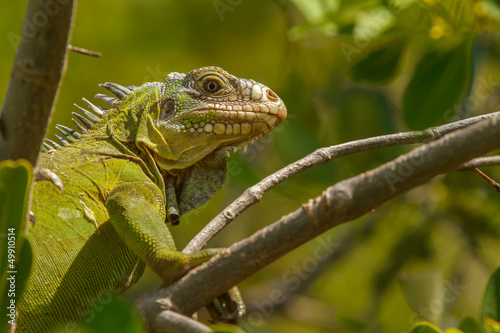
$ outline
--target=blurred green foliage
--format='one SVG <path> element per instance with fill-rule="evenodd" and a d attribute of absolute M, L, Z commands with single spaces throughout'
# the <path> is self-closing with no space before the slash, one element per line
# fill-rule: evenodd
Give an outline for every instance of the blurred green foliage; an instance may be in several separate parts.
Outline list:
<path fill-rule="evenodd" d="M 241 0 L 181 1 L 167 0 L 131 1 L 88 0 L 79 1 L 72 45 L 103 53 L 101 59 L 71 53 L 52 123 L 71 125 L 72 104 L 102 91 L 96 84 L 108 81 L 136 85 L 149 81 L 163 81 L 169 71 L 185 72 L 206 65 L 218 65 L 239 77 L 252 78 L 269 86 L 285 101 L 289 114 L 287 121 L 274 132 L 253 144 L 246 153 L 240 152 L 231 157 L 227 186 L 209 203 L 183 217 L 180 225 L 172 230 L 180 248 L 207 222 L 246 188 L 265 176 L 319 148 L 357 139 L 412 129 L 420 129 L 499 110 L 500 46 L 499 40 L 500 2 L 491 0 L 452 1 L 448 0 Z M 458 172 L 440 177 L 394 200 L 355 222 L 337 227 L 282 258 L 240 285 L 250 311 L 240 326 L 248 332 L 408 332 L 411 325 L 423 319 L 430 320 L 440 328 L 457 327 L 464 317 L 480 318 L 482 297 L 490 274 L 500 263 L 500 197 L 477 174 Z M 221 233 L 209 246 L 227 246 L 251 234 L 321 193 L 325 187 L 380 165 L 407 151 L 413 147 L 393 147 L 346 157 L 307 171 L 278 186 Z M 19 35 L 26 2 L 13 1 L 4 4 L 0 32 L 3 37 L 0 67 L 0 90 L 5 92 L 15 53 L 15 34 Z M 125 296 L 131 300 L 160 283 L 149 271 Z M 500 179 L 499 167 L 482 170 L 496 180 Z M 289 296 L 284 303 L 270 296 L 277 291 Z M 316 253 L 329 253 L 327 260 Z M 49 137 L 55 132 L 52 124 Z"/>

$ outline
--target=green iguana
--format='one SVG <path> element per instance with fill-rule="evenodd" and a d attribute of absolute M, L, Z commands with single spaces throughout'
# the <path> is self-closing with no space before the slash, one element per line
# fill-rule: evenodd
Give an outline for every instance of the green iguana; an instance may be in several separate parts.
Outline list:
<path fill-rule="evenodd" d="M 49 182 L 37 182 L 34 187 L 32 209 L 34 220 L 27 235 L 34 252 L 33 271 L 18 307 L 17 332 L 49 332 L 59 326 L 71 330 L 89 315 L 99 298 L 123 292 L 139 279 L 146 264 L 159 276 L 166 286 L 183 276 L 190 269 L 208 260 L 220 250 L 209 249 L 190 255 L 177 251 L 166 222 L 177 224 L 182 214 L 203 204 L 215 194 L 224 182 L 226 171 L 226 157 L 230 151 L 242 148 L 271 130 L 285 119 L 287 112 L 282 100 L 269 88 L 252 80 L 239 79 L 216 67 L 206 67 L 184 74 L 170 73 L 164 82 L 146 83 L 139 87 L 125 87 L 112 83 L 101 84 L 118 98 L 100 94 L 95 95 L 112 107 L 108 110 L 98 107 L 85 100 L 97 116 L 84 109 L 87 118 L 74 113 L 81 134 L 63 126 L 57 126 L 64 137 L 57 136 L 63 145 L 54 143 L 40 156 L 39 167 L 51 170 L 60 178 L 64 186 L 64 193 Z"/>

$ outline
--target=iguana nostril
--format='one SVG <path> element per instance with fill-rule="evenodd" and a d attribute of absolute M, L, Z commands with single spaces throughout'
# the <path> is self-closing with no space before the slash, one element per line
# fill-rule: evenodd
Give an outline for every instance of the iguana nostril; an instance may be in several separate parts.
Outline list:
<path fill-rule="evenodd" d="M 279 97 L 272 91 L 273 90 L 267 89 L 267 95 L 268 99 L 274 102 L 275 102 L 279 101 Z"/>

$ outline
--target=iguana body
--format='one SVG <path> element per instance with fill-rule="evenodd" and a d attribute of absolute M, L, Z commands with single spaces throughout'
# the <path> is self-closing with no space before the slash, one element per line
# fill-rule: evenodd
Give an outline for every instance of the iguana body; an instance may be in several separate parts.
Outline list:
<path fill-rule="evenodd" d="M 113 105 L 93 125 L 81 119 L 88 128 L 79 138 L 56 149 L 42 154 L 38 166 L 52 170 L 63 181 L 64 193 L 51 183 L 44 181 L 35 183 L 32 208 L 34 219 L 27 236 L 33 248 L 34 260 L 33 272 L 19 305 L 17 332 L 49 332 L 59 326 L 71 331 L 79 322 L 92 319 L 95 309 L 136 282 L 147 264 L 161 277 L 164 285 L 168 285 L 215 254 L 216 250 L 205 250 L 193 255 L 187 255 L 177 251 L 166 222 L 176 223 L 181 214 L 202 204 L 215 194 L 224 181 L 227 151 L 241 148 L 271 130 L 286 117 L 286 109 L 282 101 L 268 88 L 251 80 L 238 79 L 215 67 L 207 67 L 185 74 L 171 73 L 164 83 L 147 83 L 131 90 L 114 84 L 104 84 L 120 98 L 100 97 Z M 74 132 L 66 135 L 67 139 L 78 134 Z M 89 104 L 94 111 L 99 108 Z"/>

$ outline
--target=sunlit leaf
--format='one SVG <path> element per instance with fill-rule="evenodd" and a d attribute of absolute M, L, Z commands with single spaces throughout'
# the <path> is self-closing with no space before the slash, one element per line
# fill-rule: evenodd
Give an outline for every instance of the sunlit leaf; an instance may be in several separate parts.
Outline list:
<path fill-rule="evenodd" d="M 445 53 L 441 53 L 437 51 L 425 54 L 416 67 L 413 76 L 404 93 L 403 100 L 403 113 L 406 124 L 411 129 L 423 129 L 444 121 L 444 115 L 454 111 L 461 103 L 470 84 L 471 66 L 471 49 L 472 43 L 465 42 L 457 47 Z"/>
<path fill-rule="evenodd" d="M 328 1 L 320 0 L 292 0 L 292 1 L 307 19 L 310 23 L 317 23 L 321 22 L 324 18 L 325 13 L 337 11 L 340 5 L 339 0 L 326 0 Z"/>
<path fill-rule="evenodd" d="M 490 318 L 486 317 L 483 322 L 484 326 L 485 329 L 487 333 L 500 333 L 500 322 L 498 322 Z"/>
<path fill-rule="evenodd" d="M 429 322 L 422 321 L 412 325 L 409 332 L 412 333 L 442 333 L 442 332 L 438 327 L 433 324 Z"/>
<path fill-rule="evenodd" d="M 477 1 L 474 5 L 474 9 L 477 16 L 484 19 L 488 19 L 492 22 L 496 22 L 496 28 L 500 22 L 500 1 L 496 0 L 492 1 L 493 0 L 483 0 Z"/>
<path fill-rule="evenodd" d="M 385 7 L 379 7 L 368 11 L 364 11 L 359 13 L 356 20 L 356 24 L 353 31 L 353 37 L 355 41 L 362 42 L 367 42 L 372 41 L 376 39 L 382 35 L 382 33 L 389 29 L 395 22 L 393 14 Z"/>

